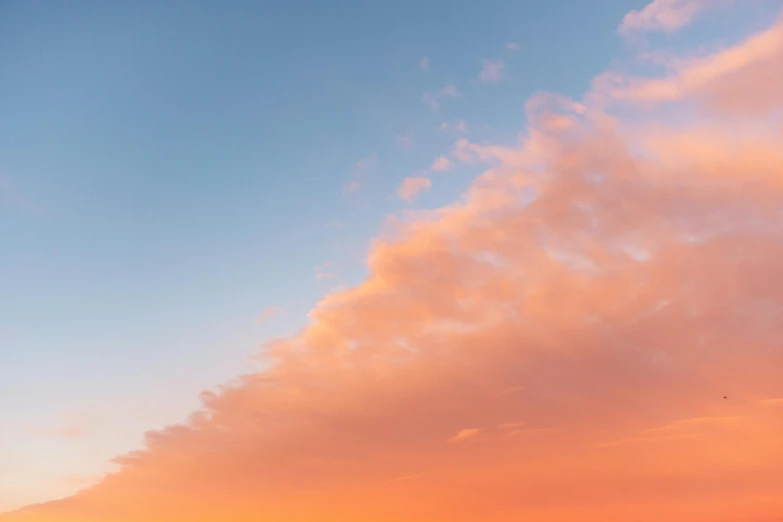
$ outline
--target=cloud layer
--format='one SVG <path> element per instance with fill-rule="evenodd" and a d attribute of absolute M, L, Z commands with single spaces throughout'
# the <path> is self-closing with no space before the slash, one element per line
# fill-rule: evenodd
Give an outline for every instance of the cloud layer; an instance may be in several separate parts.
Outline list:
<path fill-rule="evenodd" d="M 783 518 L 783 416 L 783 349 L 783 216 L 782 93 L 753 78 L 777 79 L 781 68 L 779 25 L 738 45 L 698 60 L 683 59 L 666 79 L 633 77 L 614 72 L 602 74 L 581 101 L 544 93 L 528 101 L 528 127 L 523 142 L 514 147 L 458 141 L 453 160 L 487 166 L 460 202 L 391 221 L 368 257 L 370 276 L 363 284 L 325 298 L 312 313 L 312 324 L 295 337 L 271 343 L 264 352 L 268 368 L 203 396 L 204 407 L 183 424 L 148 434 L 145 450 L 120 457 L 121 471 L 73 497 L 1 516 L 2 522 L 306 521 L 578 521 L 766 522 Z M 669 118 L 662 107 L 675 102 L 691 109 Z"/>

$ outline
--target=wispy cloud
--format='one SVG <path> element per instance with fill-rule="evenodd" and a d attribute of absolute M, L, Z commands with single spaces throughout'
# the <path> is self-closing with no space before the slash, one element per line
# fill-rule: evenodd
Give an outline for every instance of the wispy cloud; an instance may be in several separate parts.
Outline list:
<path fill-rule="evenodd" d="M 439 156 L 433 160 L 432 164 L 430 169 L 435 172 L 440 172 L 447 171 L 453 168 L 454 164 L 448 157 L 444 156 Z"/>
<path fill-rule="evenodd" d="M 429 72 L 430 68 L 430 61 L 429 57 L 425 56 L 420 59 L 419 64 L 421 71 L 425 73 Z"/>
<path fill-rule="evenodd" d="M 783 21 L 779 20 L 776 24 L 764 31 L 750 36 L 738 44 L 701 57 L 672 60 L 671 73 L 663 77 L 636 77 L 611 71 L 601 75 L 594 82 L 594 95 L 619 103 L 669 103 L 689 101 L 705 109 L 745 117 L 752 113 L 755 117 L 783 104 Z"/>
<path fill-rule="evenodd" d="M 431 182 L 428 178 L 422 177 L 409 177 L 404 179 L 398 188 L 397 194 L 403 201 L 412 202 L 415 197 L 422 192 L 431 188 Z"/>
<path fill-rule="evenodd" d="M 271 318 L 277 316 L 285 315 L 285 308 L 278 306 L 268 308 L 261 313 L 256 317 L 257 322 L 265 322 Z"/>
<path fill-rule="evenodd" d="M 468 131 L 467 123 L 463 120 L 458 120 L 451 124 L 445 121 L 440 124 L 440 129 L 446 131 L 453 131 L 451 132 L 466 134 Z"/>
<path fill-rule="evenodd" d="M 632 11 L 625 16 L 619 28 L 619 32 L 625 36 L 641 33 L 652 32 L 664 32 L 671 33 L 689 24 L 699 15 L 705 11 L 731 3 L 734 0 L 653 0 L 642 9 Z"/>
<path fill-rule="evenodd" d="M 442 102 L 448 99 L 458 99 L 462 97 L 462 95 L 455 84 L 449 83 L 441 89 L 435 92 L 427 93 L 422 96 L 422 102 L 429 106 L 430 109 L 434 112 L 438 111 Z"/>
<path fill-rule="evenodd" d="M 362 184 L 366 172 L 375 167 L 377 163 L 377 154 L 373 151 L 370 155 L 357 161 L 354 166 L 351 176 L 352 179 L 343 187 L 343 193 L 348 194 L 353 193 L 359 190 Z"/>
<path fill-rule="evenodd" d="M 499 429 L 505 430 L 514 429 L 518 429 L 526 426 L 527 423 L 523 422 L 510 422 L 508 423 L 503 423 L 499 425 L 498 426 Z"/>
<path fill-rule="evenodd" d="M 696 439 L 705 434 L 708 429 L 736 424 L 743 420 L 741 417 L 697 417 L 673 422 L 669 424 L 655 428 L 651 428 L 640 431 L 637 435 L 615 441 L 599 444 L 606 447 L 676 441 L 684 439 Z"/>
<path fill-rule="evenodd" d="M 456 434 L 452 437 L 448 439 L 448 442 L 454 443 L 458 442 L 462 442 L 468 440 L 476 438 L 480 434 L 482 430 L 480 429 L 463 429 Z"/>
<path fill-rule="evenodd" d="M 482 83 L 489 84 L 494 84 L 499 82 L 504 76 L 505 65 L 502 59 L 484 59 L 482 62 L 482 68 L 479 74 L 479 79 Z"/>
<path fill-rule="evenodd" d="M 336 277 L 336 270 L 337 266 L 334 262 L 327 261 L 316 267 L 315 278 L 318 282 L 319 281 Z"/>
<path fill-rule="evenodd" d="M 520 45 L 518 43 L 514 42 L 510 42 L 506 43 L 506 48 L 510 51 L 515 52 L 519 50 L 520 49 Z"/>
<path fill-rule="evenodd" d="M 414 142 L 413 138 L 409 135 L 405 134 L 396 134 L 395 137 L 395 145 L 399 148 L 405 150 L 409 150 L 414 147 Z"/>

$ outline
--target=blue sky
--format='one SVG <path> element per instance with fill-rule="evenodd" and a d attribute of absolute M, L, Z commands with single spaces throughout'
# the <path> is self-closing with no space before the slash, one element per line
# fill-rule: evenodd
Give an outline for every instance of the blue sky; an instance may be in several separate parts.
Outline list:
<path fill-rule="evenodd" d="M 393 195 L 400 182 L 448 151 L 457 136 L 440 125 L 465 120 L 472 140 L 512 141 L 524 125 L 523 104 L 533 92 L 544 89 L 578 97 L 593 76 L 625 51 L 615 30 L 625 13 L 646 3 L 638 0 L 525 2 L 504 0 L 485 2 L 259 2 L 243 1 L 35 2 L 10 0 L 0 4 L 0 419 L 0 489 L 11 498 L 0 498 L 0 509 L 70 493 L 75 482 L 65 477 L 99 475 L 112 455 L 137 447 L 145 430 L 180 420 L 197 405 L 197 394 L 252 368 L 246 359 L 267 338 L 294 332 L 306 322 L 307 312 L 330 287 L 356 284 L 364 276 L 363 255 L 385 216 L 408 205 Z M 416 200 L 415 206 L 429 207 L 453 200 L 476 172 L 460 169 L 436 176 L 433 189 Z M 503 59 L 505 77 L 495 85 L 478 81 L 483 59 Z M 435 114 L 421 99 L 452 82 L 463 96 L 445 100 Z M 359 161 L 370 159 L 355 192 L 344 194 Z M 332 262 L 337 277 L 316 281 L 317 267 Z M 255 317 L 274 305 L 287 311 L 260 324 Z M 428 57 L 429 71 L 420 69 L 421 58 Z"/>

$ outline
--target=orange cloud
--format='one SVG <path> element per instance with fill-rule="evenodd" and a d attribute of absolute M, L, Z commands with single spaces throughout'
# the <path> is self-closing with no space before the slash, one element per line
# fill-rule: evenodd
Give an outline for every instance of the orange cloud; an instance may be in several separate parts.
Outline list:
<path fill-rule="evenodd" d="M 751 36 L 738 44 L 703 57 L 672 60 L 670 66 L 672 73 L 664 78 L 649 78 L 631 77 L 613 72 L 600 76 L 596 83 L 597 90 L 604 92 L 614 100 L 650 103 L 693 101 L 713 111 L 745 117 L 749 115 L 757 117 L 783 106 L 783 18 L 779 18 L 773 26 L 762 32 Z"/>
<path fill-rule="evenodd" d="M 745 522 L 783 520 L 783 422 L 775 401 L 782 396 L 783 286 L 783 221 L 774 118 L 756 105 L 741 126 L 721 105 L 708 113 L 689 111 L 687 121 L 661 123 L 659 113 L 640 103 L 628 120 L 602 110 L 602 106 L 543 94 L 527 103 L 528 127 L 517 147 L 458 141 L 454 157 L 486 169 L 457 203 L 391 221 L 370 250 L 367 281 L 324 298 L 311 313 L 311 323 L 296 336 L 270 343 L 263 349 L 266 371 L 243 376 L 217 392 L 203 394 L 203 407 L 184 423 L 148 433 L 144 449 L 118 458 L 121 470 L 73 497 L 0 516 L 2 522 L 306 521 L 531 521 Z M 682 101 L 707 101 L 726 78 L 717 74 Z M 776 62 L 761 61 L 772 72 Z"/>
<path fill-rule="evenodd" d="M 404 200 L 410 202 L 421 192 L 430 188 L 432 183 L 429 179 L 422 177 L 409 177 L 404 179 L 398 189 L 398 196 Z"/>

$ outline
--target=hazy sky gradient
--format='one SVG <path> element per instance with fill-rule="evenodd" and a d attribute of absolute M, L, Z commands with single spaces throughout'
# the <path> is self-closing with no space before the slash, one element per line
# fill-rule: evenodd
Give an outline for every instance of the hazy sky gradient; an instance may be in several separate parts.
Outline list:
<path fill-rule="evenodd" d="M 779 1 L 563 1 L 545 3 L 376 3 L 141 2 L 132 4 L 5 2 L 0 9 L 0 411 L 0 511 L 62 497 L 98 482 L 87 492 L 7 519 L 53 522 L 103 520 L 306 520 L 345 520 L 348 512 L 366 520 L 612 520 L 643 512 L 651 520 L 767 521 L 783 514 L 776 492 L 783 486 L 781 403 L 781 261 L 783 34 Z M 203 408 L 185 424 L 174 426 L 199 408 L 199 393 L 263 366 L 218 393 L 202 395 Z M 246 358 L 272 336 L 282 336 L 253 366 Z"/>

